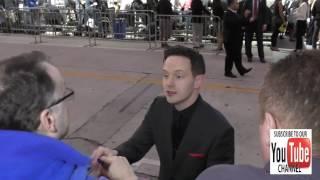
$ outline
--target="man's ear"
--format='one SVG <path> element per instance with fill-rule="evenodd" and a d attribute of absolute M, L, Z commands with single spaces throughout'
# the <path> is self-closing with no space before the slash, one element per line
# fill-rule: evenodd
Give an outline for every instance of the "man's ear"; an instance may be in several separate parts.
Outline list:
<path fill-rule="evenodd" d="M 272 129 L 276 129 L 278 128 L 276 119 L 275 118 L 271 113 L 267 112 L 266 111 L 263 117 L 264 117 L 260 125 L 260 141 L 262 148 L 263 158 L 266 162 L 267 161 L 269 160 L 269 156 L 270 138 L 270 130 Z"/>
<path fill-rule="evenodd" d="M 39 125 L 40 131 L 41 131 L 46 134 L 50 136 L 51 135 L 56 133 L 57 131 L 56 124 L 56 120 L 52 113 L 53 112 L 48 109 L 44 109 L 40 114 L 40 127 Z"/>
<path fill-rule="evenodd" d="M 272 113 L 266 112 L 264 116 L 264 121 L 266 128 L 271 129 L 275 129 L 279 128 L 278 126 L 275 118 L 274 115 L 270 114 Z"/>
<path fill-rule="evenodd" d="M 196 75 L 195 79 L 194 88 L 196 89 L 200 89 L 200 88 L 203 84 L 205 79 L 205 75 Z"/>

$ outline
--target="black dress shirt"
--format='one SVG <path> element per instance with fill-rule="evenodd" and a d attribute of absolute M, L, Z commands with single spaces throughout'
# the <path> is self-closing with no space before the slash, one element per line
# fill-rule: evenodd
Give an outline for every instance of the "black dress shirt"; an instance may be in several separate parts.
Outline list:
<path fill-rule="evenodd" d="M 190 106 L 187 108 L 181 111 L 179 111 L 174 108 L 173 113 L 172 133 L 172 139 L 173 155 L 173 159 L 175 159 L 176 152 L 184 136 L 186 130 L 192 117 L 193 113 L 197 106 L 197 104 L 200 98 L 199 99 L 200 95 L 195 102 L 195 103 Z"/>

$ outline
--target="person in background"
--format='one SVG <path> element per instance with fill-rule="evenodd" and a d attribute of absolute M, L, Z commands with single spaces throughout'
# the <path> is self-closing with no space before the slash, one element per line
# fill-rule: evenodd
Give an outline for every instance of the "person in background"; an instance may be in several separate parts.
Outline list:
<path fill-rule="evenodd" d="M 272 22 L 272 28 L 273 30 L 271 38 L 271 45 L 270 49 L 273 51 L 279 51 L 279 48 L 277 46 L 277 41 L 279 33 L 279 27 L 283 24 L 285 23 L 285 18 L 283 12 L 283 8 L 282 1 L 280 0 L 275 0 L 272 8 L 274 8 Z"/>
<path fill-rule="evenodd" d="M 213 15 L 219 17 L 219 21 L 218 19 L 215 19 L 219 26 L 219 31 L 217 35 L 218 42 L 217 43 L 217 50 L 223 50 L 223 23 L 224 9 L 222 5 L 222 4 L 221 0 L 214 0 L 211 5 L 212 7 Z"/>
<path fill-rule="evenodd" d="M 303 36 L 305 35 L 307 26 L 307 19 L 309 16 L 309 10 L 310 12 L 309 6 L 307 0 L 301 0 L 300 3 L 299 7 L 295 10 L 294 14 L 296 18 L 296 47 L 294 51 L 299 51 L 303 49 Z"/>
<path fill-rule="evenodd" d="M 158 4 L 157 11 L 157 12 L 159 15 L 160 31 L 160 35 L 161 47 L 163 48 L 167 48 L 168 46 L 167 42 L 171 35 L 172 27 L 171 19 L 170 15 L 173 15 L 172 5 L 170 1 L 168 0 L 160 0 Z"/>
<path fill-rule="evenodd" d="M 192 0 L 191 6 L 192 14 L 193 16 L 197 16 L 196 17 L 192 17 L 191 22 L 192 22 L 193 36 L 193 48 L 197 49 L 200 48 L 204 47 L 203 43 L 202 45 L 203 30 L 203 26 L 205 21 L 205 17 L 199 17 L 205 15 L 210 15 L 210 13 L 203 5 L 202 1 L 200 0 Z"/>
<path fill-rule="evenodd" d="M 263 39 L 263 32 L 265 32 L 267 28 L 267 11 L 266 0 L 245 0 L 245 7 L 244 9 L 251 13 L 250 14 L 247 18 L 248 22 L 245 29 L 245 49 L 248 60 L 248 62 L 252 62 L 252 44 L 253 34 L 255 34 L 258 46 L 258 53 L 260 60 L 261 64 L 266 62 L 264 58 Z"/>
<path fill-rule="evenodd" d="M 312 50 L 310 51 L 303 51 L 301 54 L 293 53 L 273 65 L 265 77 L 263 85 L 259 95 L 259 101 L 261 112 L 261 117 L 259 130 L 260 134 L 260 141 L 262 149 L 262 156 L 265 162 L 265 168 L 259 168 L 246 165 L 220 165 L 209 168 L 199 175 L 195 180 L 210 180 L 214 179 L 223 180 L 308 180 L 320 180 L 320 117 L 320 108 L 318 108 L 320 101 L 320 70 L 319 72 L 320 63 L 319 59 L 320 55 L 320 51 Z M 270 145 L 270 129 L 312 129 L 312 175 L 270 175 L 269 155 Z"/>
<path fill-rule="evenodd" d="M 232 78 L 236 78 L 236 77 L 232 72 L 232 68 L 234 63 L 240 75 L 242 76 L 252 70 L 252 68 L 247 69 L 243 67 L 242 62 L 242 51 L 241 53 L 242 47 L 242 28 L 246 21 L 244 17 L 243 19 L 237 12 L 239 8 L 239 4 L 237 0 L 229 0 L 227 1 L 228 5 L 228 8 L 224 16 L 224 43 L 226 52 L 225 65 L 225 76 L 228 77 Z M 245 16 L 249 16 L 249 11 L 245 11 Z"/>
<path fill-rule="evenodd" d="M 242 52 L 243 44 L 244 34 L 246 27 L 247 22 L 248 24 L 248 19 L 244 17 L 245 8 L 246 4 L 246 0 L 240 0 L 239 3 L 239 8 L 237 12 L 239 16 L 240 15 L 243 18 L 247 19 L 246 20 L 241 29 L 241 41 L 242 39 L 241 44 L 241 48 L 240 48 Z"/>
<path fill-rule="evenodd" d="M 312 15 L 314 19 L 314 28 L 312 40 L 312 48 L 315 49 L 317 48 L 317 44 L 319 35 L 320 25 L 320 0 L 314 0 L 312 10 Z"/>

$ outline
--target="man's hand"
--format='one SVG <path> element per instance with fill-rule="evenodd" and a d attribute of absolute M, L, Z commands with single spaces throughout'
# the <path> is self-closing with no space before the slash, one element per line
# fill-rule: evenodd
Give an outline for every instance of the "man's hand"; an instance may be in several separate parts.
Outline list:
<path fill-rule="evenodd" d="M 111 149 L 106 147 L 101 146 L 99 147 L 95 150 L 94 151 L 91 156 L 92 172 L 93 170 L 94 174 L 96 174 L 100 172 L 101 168 L 101 167 L 98 162 L 98 159 L 100 159 L 100 157 L 105 156 L 114 156 L 118 155 L 118 151 L 114 150 Z"/>
<path fill-rule="evenodd" d="M 265 32 L 267 29 L 267 24 L 263 24 L 262 28 L 262 32 Z"/>
<path fill-rule="evenodd" d="M 138 179 L 136 175 L 134 174 L 133 170 L 128 161 L 125 157 L 119 156 L 103 156 L 99 158 L 99 161 L 101 161 L 106 165 L 109 167 L 105 167 L 101 168 L 101 175 L 107 177 L 111 180 L 136 180 Z"/>

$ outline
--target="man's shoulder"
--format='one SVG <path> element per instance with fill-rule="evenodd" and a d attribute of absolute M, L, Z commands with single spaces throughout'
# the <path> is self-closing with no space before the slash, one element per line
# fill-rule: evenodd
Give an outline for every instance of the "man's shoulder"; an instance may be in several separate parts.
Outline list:
<path fill-rule="evenodd" d="M 255 179 L 262 179 L 264 174 L 264 169 L 258 168 L 252 166 L 246 165 L 216 165 L 209 168 L 204 171 L 198 176 L 197 180 L 210 180 L 214 178 L 216 179 L 223 180 L 229 180 L 236 179 L 240 180 Z"/>
<path fill-rule="evenodd" d="M 205 100 L 201 100 L 199 103 L 199 111 L 202 113 L 200 113 L 203 119 L 210 123 L 210 122 L 216 124 L 214 125 L 224 125 L 224 127 L 232 127 L 223 114 L 218 110 L 212 106 L 207 102 Z M 223 126 L 219 126 L 221 127 Z"/>

